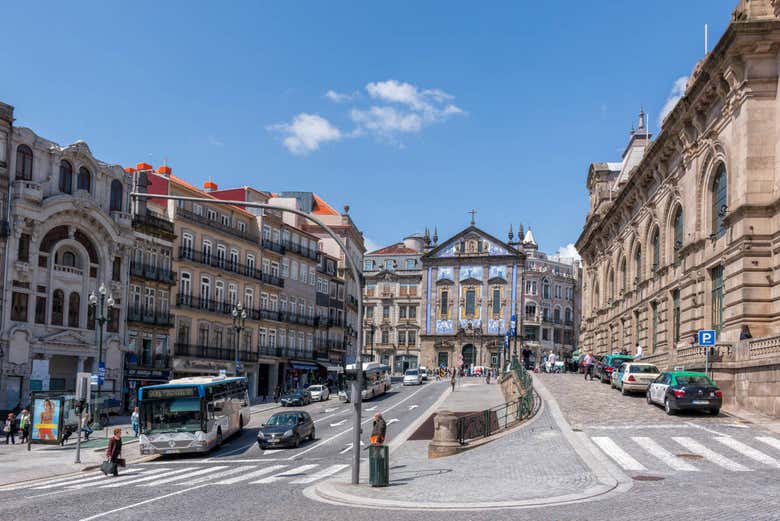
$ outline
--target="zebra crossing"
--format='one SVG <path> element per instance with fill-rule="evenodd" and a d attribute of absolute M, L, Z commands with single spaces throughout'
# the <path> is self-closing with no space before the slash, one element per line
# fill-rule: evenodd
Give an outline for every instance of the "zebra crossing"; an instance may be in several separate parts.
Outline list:
<path fill-rule="evenodd" d="M 712 436 L 706 439 L 695 439 L 689 436 L 669 436 L 659 440 L 646 436 L 632 436 L 622 437 L 617 441 L 608 436 L 591 436 L 590 438 L 597 447 L 624 470 L 632 472 L 694 472 L 718 470 L 725 470 L 731 472 L 747 472 L 761 470 L 780 469 L 780 440 L 767 436 L 757 436 L 748 442 L 739 440 L 730 436 Z"/>
<path fill-rule="evenodd" d="M 190 486 L 204 484 L 219 486 L 240 484 L 259 485 L 278 483 L 286 483 L 292 485 L 307 485 L 336 474 L 350 466 L 346 464 L 321 465 L 315 464 L 294 465 L 290 464 L 275 464 L 270 466 L 248 465 L 228 465 L 188 466 L 183 468 L 158 467 L 138 465 L 123 470 L 118 477 L 107 477 L 100 471 L 17 484 L 0 487 L 0 492 L 23 490 L 47 492 L 63 492 L 71 490 L 87 490 L 110 489 L 132 486 L 148 488 L 163 486 Z"/>

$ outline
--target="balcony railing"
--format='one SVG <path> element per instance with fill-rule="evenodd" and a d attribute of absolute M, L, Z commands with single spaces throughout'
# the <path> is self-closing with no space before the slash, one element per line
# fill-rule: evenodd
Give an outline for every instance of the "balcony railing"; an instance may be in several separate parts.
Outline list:
<path fill-rule="evenodd" d="M 174 234 L 174 223 L 162 215 L 156 213 L 149 210 L 147 210 L 146 214 L 141 214 L 133 215 L 132 223 L 134 227 L 137 226 L 146 226 L 164 231 L 170 234 Z"/>
<path fill-rule="evenodd" d="M 204 254 L 203 252 L 182 246 L 180 246 L 178 253 L 179 260 L 188 260 L 229 272 L 241 275 L 270 284 L 280 287 L 284 287 L 284 280 L 276 276 L 264 272 L 260 269 L 254 266 L 248 265 L 223 257 L 213 254 Z"/>
<path fill-rule="evenodd" d="M 194 212 L 183 208 L 176 208 L 176 214 L 177 216 L 198 224 L 214 229 L 252 243 L 257 244 L 259 238 L 257 232 L 251 226 L 247 226 L 244 231 L 225 224 L 218 220 L 209 219 L 207 216 L 195 214 Z"/>
<path fill-rule="evenodd" d="M 152 309 L 148 309 L 142 306 L 139 307 L 131 305 L 128 309 L 128 316 L 127 320 L 130 322 L 140 322 L 145 324 L 172 327 L 174 318 L 168 311 L 164 311 Z"/>
<path fill-rule="evenodd" d="M 282 242 L 282 247 L 287 251 L 306 257 L 312 260 L 317 260 L 317 251 L 309 248 L 301 246 L 301 244 L 288 241 Z"/>
<path fill-rule="evenodd" d="M 179 343 L 175 343 L 174 348 L 174 354 L 177 356 L 183 356 L 196 358 L 234 361 L 236 353 L 235 348 Z M 255 351 L 239 350 L 239 357 L 242 362 L 256 362 L 259 354 Z"/>
<path fill-rule="evenodd" d="M 168 269 L 164 269 L 160 267 L 151 265 L 144 263 L 137 263 L 133 260 L 130 265 L 130 269 L 131 275 L 154 281 L 158 281 L 170 284 L 175 284 L 177 279 L 177 273 Z"/>
<path fill-rule="evenodd" d="M 270 250 L 280 254 L 285 254 L 285 248 L 282 243 L 265 238 L 263 238 L 261 244 L 263 249 Z"/>
<path fill-rule="evenodd" d="M 327 349 L 344 350 L 345 348 L 344 342 L 342 340 L 324 339 L 315 339 L 314 346 L 317 350 Z"/>
<path fill-rule="evenodd" d="M 344 327 L 344 319 L 331 318 L 327 317 L 317 317 L 315 321 L 315 326 L 324 328 L 337 327 Z"/>
<path fill-rule="evenodd" d="M 315 318 L 290 312 L 282 311 L 278 311 L 262 308 L 244 308 L 247 314 L 247 318 L 251 320 L 268 320 L 308 326 L 315 326 Z M 177 296 L 176 306 L 180 307 L 193 309 L 225 315 L 231 315 L 234 305 L 228 302 L 223 302 L 212 299 L 206 299 L 190 295 L 179 293 Z"/>
<path fill-rule="evenodd" d="M 165 355 L 155 355 L 153 359 L 148 361 L 143 361 L 142 356 L 138 355 L 138 361 L 134 363 L 126 362 L 125 367 L 128 369 L 143 369 L 147 370 L 158 369 L 166 369 L 171 367 L 171 360 L 169 356 Z"/>

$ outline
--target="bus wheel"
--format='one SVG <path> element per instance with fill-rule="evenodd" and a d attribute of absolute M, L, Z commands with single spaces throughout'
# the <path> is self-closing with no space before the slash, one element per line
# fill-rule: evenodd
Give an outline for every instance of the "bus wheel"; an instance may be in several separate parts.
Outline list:
<path fill-rule="evenodd" d="M 223 439 L 222 430 L 221 432 L 221 427 L 218 427 L 216 438 L 216 447 L 221 447 Z"/>
<path fill-rule="evenodd" d="M 242 431 L 244 426 L 243 415 L 240 415 L 239 420 L 239 432 L 241 432 Z"/>

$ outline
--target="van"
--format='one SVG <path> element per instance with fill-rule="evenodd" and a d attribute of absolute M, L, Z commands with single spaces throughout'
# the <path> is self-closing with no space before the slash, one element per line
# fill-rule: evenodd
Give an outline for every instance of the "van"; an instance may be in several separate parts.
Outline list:
<path fill-rule="evenodd" d="M 427 381 L 428 379 L 428 371 L 426 367 L 422 366 L 420 366 L 419 369 L 422 381 Z"/>

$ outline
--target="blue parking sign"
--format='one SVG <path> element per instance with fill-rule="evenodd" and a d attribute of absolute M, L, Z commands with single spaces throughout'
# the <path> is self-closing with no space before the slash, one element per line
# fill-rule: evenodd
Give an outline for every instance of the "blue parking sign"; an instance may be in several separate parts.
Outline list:
<path fill-rule="evenodd" d="M 714 346 L 716 342 L 716 330 L 698 330 L 698 344 L 702 346 Z"/>

